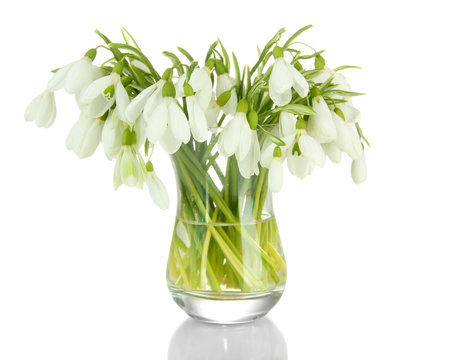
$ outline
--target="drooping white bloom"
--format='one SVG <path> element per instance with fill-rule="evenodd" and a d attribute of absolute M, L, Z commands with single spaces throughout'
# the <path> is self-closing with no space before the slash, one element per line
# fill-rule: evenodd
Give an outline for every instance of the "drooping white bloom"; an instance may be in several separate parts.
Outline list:
<path fill-rule="evenodd" d="M 260 159 L 260 149 L 258 137 L 256 131 L 252 131 L 251 136 L 249 150 L 246 155 L 243 159 L 237 159 L 240 174 L 245 178 L 248 178 L 254 175 L 259 175 L 259 168 L 258 164 Z"/>
<path fill-rule="evenodd" d="M 103 126 L 104 126 L 104 121 L 98 118 L 93 118 L 89 117 L 85 110 L 83 111 L 78 120 L 71 129 L 66 140 L 66 147 L 70 150 L 74 151 L 78 157 L 83 158 L 91 156 L 95 151 L 101 139 Z"/>
<path fill-rule="evenodd" d="M 340 162 L 342 158 L 342 152 L 336 144 L 335 142 L 329 142 L 331 143 L 327 143 L 321 144 L 321 145 L 325 153 L 332 162 L 336 163 L 340 163 Z"/>
<path fill-rule="evenodd" d="M 288 104 L 292 97 L 291 89 L 293 88 L 301 97 L 305 97 L 308 94 L 309 86 L 306 80 L 300 72 L 291 64 L 286 61 L 283 56 L 282 49 L 278 47 L 275 47 L 274 52 L 276 58 L 269 80 L 269 93 L 270 97 L 276 105 L 281 106 Z"/>
<path fill-rule="evenodd" d="M 340 150 L 346 153 L 354 160 L 361 158 L 363 154 L 363 150 L 360 139 L 356 131 L 354 131 L 350 124 L 345 122 L 339 115 L 332 111 L 332 115 L 333 121 L 336 127 L 336 135 L 335 143 Z"/>
<path fill-rule="evenodd" d="M 160 209 L 165 210 L 169 208 L 169 198 L 167 190 L 164 184 L 156 174 L 153 168 L 147 166 L 146 179 L 146 183 L 148 187 L 149 192 L 153 201 Z"/>
<path fill-rule="evenodd" d="M 325 154 L 319 142 L 308 134 L 305 130 L 300 130 L 300 134 L 298 140 L 298 145 L 301 152 L 306 158 L 310 160 L 316 165 L 320 167 L 324 166 L 326 161 Z"/>
<path fill-rule="evenodd" d="M 361 113 L 358 109 L 354 107 L 351 99 L 344 103 L 340 103 L 336 105 L 343 113 L 346 121 L 350 123 L 355 123 L 359 121 L 361 117 Z"/>
<path fill-rule="evenodd" d="M 155 109 L 152 113 L 148 121 L 147 136 L 150 142 L 155 144 L 156 142 L 160 140 L 167 130 L 167 128 L 170 130 L 174 138 L 178 141 L 180 147 L 180 143 L 187 143 L 190 139 L 190 128 L 186 116 L 178 104 L 174 97 L 169 96 L 163 98 L 163 100 Z"/>
<path fill-rule="evenodd" d="M 365 181 L 367 177 L 367 167 L 365 155 L 363 154 L 364 155 L 360 158 L 352 161 L 351 170 L 351 174 L 353 181 L 357 184 L 359 184 Z"/>
<path fill-rule="evenodd" d="M 195 97 L 198 103 L 204 111 L 208 108 L 212 95 L 213 88 L 212 83 L 210 77 L 210 69 L 207 67 L 203 67 L 194 69 L 189 79 L 188 83 L 192 88 L 195 94 Z M 176 85 L 176 98 L 184 95 L 184 83 L 185 83 L 187 74 L 185 73 L 180 76 L 180 77 Z"/>
<path fill-rule="evenodd" d="M 332 141 L 336 138 L 336 129 L 332 117 L 331 112 L 328 106 L 324 100 L 322 96 L 318 95 L 319 96 L 314 97 L 312 103 L 312 109 L 316 112 L 314 115 L 310 115 L 307 124 L 307 130 L 310 135 L 315 138 L 318 142 L 323 143 L 328 143 Z"/>
<path fill-rule="evenodd" d="M 124 128 L 119 118 L 116 110 L 112 110 L 106 120 L 102 131 L 102 135 L 101 139 L 106 156 L 110 160 L 115 157 L 118 156 L 121 150 L 122 140 L 122 136 Z"/>
<path fill-rule="evenodd" d="M 94 118 L 102 116 L 108 110 L 109 110 L 116 101 L 116 107 L 121 120 L 126 121 L 125 110 L 129 103 L 129 97 L 120 79 L 120 75 L 113 71 L 110 75 L 99 78 L 92 82 L 84 91 L 80 99 L 82 103 L 88 105 L 88 115 Z"/>
<path fill-rule="evenodd" d="M 208 136 L 208 129 L 206 116 L 201 105 L 195 95 L 185 97 L 186 98 L 189 124 L 193 138 L 198 142 L 203 142 L 207 140 Z"/>
<path fill-rule="evenodd" d="M 239 111 L 237 111 L 234 117 L 228 123 L 220 134 L 220 137 L 218 143 L 220 155 L 227 157 L 236 154 L 237 160 L 243 160 L 248 154 L 251 148 L 251 144 L 253 133 L 247 120 L 246 113 Z"/>
<path fill-rule="evenodd" d="M 125 111 L 125 118 L 129 124 L 134 124 L 137 119 L 142 115 L 146 105 L 151 97 L 158 89 L 160 86 L 160 94 L 161 92 L 161 88 L 163 85 L 164 81 L 160 81 L 148 87 L 139 93 L 130 103 L 127 107 Z M 149 110 L 153 111 L 155 107 Z M 151 103 L 149 106 L 152 106 L 152 101 Z"/>
<path fill-rule="evenodd" d="M 326 81 L 332 76 L 335 74 L 335 71 L 325 66 L 323 69 L 319 70 L 319 72 L 311 78 L 312 81 L 316 83 L 322 83 Z"/>
<path fill-rule="evenodd" d="M 215 133 L 218 129 L 218 120 L 219 114 L 221 110 L 220 106 L 216 103 L 214 94 L 212 92 L 211 96 L 211 100 L 208 107 L 205 112 L 208 128 L 211 132 Z"/>
<path fill-rule="evenodd" d="M 238 100 L 236 91 L 234 87 L 235 85 L 235 81 L 228 73 L 224 73 L 219 75 L 217 79 L 216 90 L 216 95 L 219 97 L 224 93 L 231 90 L 231 95 L 229 99 L 226 103 L 222 108 L 223 112 L 226 114 L 234 115 L 236 111 Z"/>
<path fill-rule="evenodd" d="M 46 128 L 50 127 L 53 123 L 56 117 L 56 107 L 54 93 L 51 91 L 45 90 L 39 95 L 33 99 L 27 107 L 25 111 L 24 118 L 26 122 L 35 121 L 38 127 L 42 127 Z"/>
<path fill-rule="evenodd" d="M 269 171 L 269 187 L 271 191 L 275 193 L 281 191 L 283 183 L 283 162 L 280 156 L 279 158 L 274 158 L 270 166 Z"/>
<path fill-rule="evenodd" d="M 119 156 L 116 162 L 114 172 L 114 186 L 116 190 L 120 185 L 124 184 L 127 186 L 140 188 L 141 189 L 146 178 L 146 170 L 144 162 L 141 156 L 135 149 L 135 144 L 129 145 L 123 145 Z"/>
<path fill-rule="evenodd" d="M 70 63 L 59 69 L 48 83 L 47 88 L 50 91 L 55 91 L 64 88 L 67 93 L 74 94 L 78 94 L 88 86 L 91 82 L 95 80 L 100 69 L 92 63 L 96 55 L 96 49 L 91 49 L 80 59 Z"/>
<path fill-rule="evenodd" d="M 299 179 L 303 179 L 307 176 L 311 174 L 315 166 L 313 162 L 309 159 L 302 155 L 296 153 L 289 152 L 287 158 L 287 162 L 289 170 L 293 175 L 298 177 Z"/>

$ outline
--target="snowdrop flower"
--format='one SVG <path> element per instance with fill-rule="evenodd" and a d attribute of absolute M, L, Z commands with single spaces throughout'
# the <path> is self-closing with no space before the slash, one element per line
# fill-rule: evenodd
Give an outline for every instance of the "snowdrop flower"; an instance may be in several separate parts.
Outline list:
<path fill-rule="evenodd" d="M 355 123 L 359 121 L 361 117 L 361 112 L 353 106 L 352 100 L 351 99 L 344 103 L 340 103 L 335 106 L 340 109 L 342 112 L 346 121 L 350 123 Z"/>
<path fill-rule="evenodd" d="M 288 153 L 287 162 L 289 170 L 293 175 L 298 177 L 299 179 L 303 179 L 310 175 L 314 169 L 315 165 L 312 161 L 296 151 Z"/>
<path fill-rule="evenodd" d="M 88 86 L 95 79 L 98 72 L 98 68 L 92 64 L 93 61 L 96 56 L 96 49 L 90 49 L 82 58 L 69 64 L 58 70 L 49 82 L 47 86 L 48 90 L 55 91 L 63 87 L 67 93 L 74 94 L 78 94 Z"/>
<path fill-rule="evenodd" d="M 192 88 L 195 97 L 197 101 L 204 111 L 208 108 L 211 98 L 213 89 L 212 84 L 210 77 L 210 68 L 206 66 L 202 68 L 195 68 L 191 74 L 190 78 L 187 82 L 186 79 L 187 73 L 181 75 L 176 85 L 176 97 L 184 96 L 184 84 L 188 83 Z"/>
<path fill-rule="evenodd" d="M 118 115 L 116 110 L 110 111 L 105 123 L 102 132 L 101 140 L 104 148 L 104 151 L 108 159 L 110 160 L 115 157 L 118 156 L 121 150 L 122 142 L 122 138 L 124 127 L 120 120 Z"/>
<path fill-rule="evenodd" d="M 123 66 L 121 62 L 118 62 L 113 69 L 111 74 L 100 78 L 94 81 L 86 88 L 81 96 L 81 103 L 88 105 L 88 115 L 93 118 L 102 116 L 116 101 L 116 107 L 121 120 L 126 121 L 125 110 L 129 103 L 129 97 L 121 81 L 120 76 L 121 75 Z"/>
<path fill-rule="evenodd" d="M 310 115 L 307 124 L 307 130 L 309 134 L 321 143 L 328 143 L 332 141 L 336 138 L 336 130 L 335 125 L 332 118 L 331 112 L 328 106 L 323 98 L 320 94 L 317 88 L 314 87 L 311 91 L 313 96 L 312 101 L 312 109 L 316 112 L 314 115 Z"/>
<path fill-rule="evenodd" d="M 248 111 L 248 103 L 246 99 L 242 99 L 237 106 L 236 112 L 233 118 L 225 127 L 221 133 L 218 143 L 220 155 L 227 157 L 235 154 L 238 160 L 243 160 L 248 154 L 251 148 L 251 143 L 253 134 L 246 115 Z"/>
<path fill-rule="evenodd" d="M 319 70 L 319 71 L 320 72 L 313 76 L 311 80 L 316 83 L 322 83 L 328 80 L 331 76 L 335 75 L 335 71 L 332 70 L 325 66 L 324 68 Z"/>
<path fill-rule="evenodd" d="M 258 164 L 260 159 L 260 149 L 258 137 L 256 131 L 252 131 L 250 142 L 250 148 L 246 156 L 242 159 L 237 159 L 240 174 L 245 178 L 248 178 L 254 175 L 259 175 L 259 168 Z"/>
<path fill-rule="evenodd" d="M 146 183 L 148 187 L 149 192 L 153 201 L 160 209 L 165 210 L 169 208 L 169 198 L 167 190 L 163 182 L 159 179 L 154 170 L 153 164 L 149 160 L 146 164 Z"/>
<path fill-rule="evenodd" d="M 122 139 L 122 146 L 120 154 L 116 162 L 114 172 L 114 186 L 116 190 L 122 184 L 131 187 L 136 187 L 141 189 L 146 178 L 146 168 L 143 160 L 141 156 L 136 150 L 136 136 L 135 132 L 128 129 L 126 129 L 123 134 Z"/>
<path fill-rule="evenodd" d="M 206 116 L 200 103 L 199 99 L 195 96 L 194 91 L 190 84 L 186 83 L 184 85 L 184 91 L 186 98 L 188 115 L 188 119 L 192 135 L 194 139 L 198 142 L 203 142 L 207 140 L 208 136 L 208 129 Z"/>
<path fill-rule="evenodd" d="M 287 104 L 291 101 L 292 95 L 291 89 L 293 88 L 301 97 L 305 97 L 308 93 L 309 89 L 309 85 L 301 73 L 292 65 L 286 62 L 282 48 L 278 46 L 275 46 L 273 53 L 275 60 L 269 81 L 269 93 L 270 97 L 277 106 L 282 106 Z"/>
<path fill-rule="evenodd" d="M 159 80 L 158 82 L 148 87 L 139 93 L 130 103 L 127 107 L 125 111 L 125 118 L 128 123 L 133 125 L 140 117 L 142 115 L 147 119 L 155 108 L 161 101 L 161 95 L 163 86 L 165 82 L 164 80 Z M 147 117 L 145 113 L 148 115 Z"/>
<path fill-rule="evenodd" d="M 365 155 L 363 154 L 361 158 L 352 161 L 351 172 L 352 177 L 353 181 L 357 184 L 359 184 L 365 181 L 367 177 L 367 167 Z"/>
<path fill-rule="evenodd" d="M 278 192 L 282 189 L 283 179 L 283 169 L 282 164 L 283 164 L 281 147 L 276 146 L 273 153 L 273 158 L 270 165 L 269 170 L 268 179 L 269 183 L 269 187 L 272 192 Z"/>
<path fill-rule="evenodd" d="M 215 62 L 215 67 L 218 77 L 217 76 L 216 93 L 218 97 L 219 97 L 228 92 L 231 94 L 229 98 L 222 107 L 223 112 L 226 114 L 234 115 L 236 111 L 237 105 L 237 95 L 235 87 L 236 84 L 234 79 L 227 73 L 224 64 L 220 61 Z"/>
<path fill-rule="evenodd" d="M 56 107 L 54 93 L 48 90 L 44 90 L 40 95 L 33 99 L 27 107 L 24 116 L 26 122 L 35 121 L 38 127 L 42 127 L 46 128 L 50 127 L 53 123 L 56 117 Z"/>
<path fill-rule="evenodd" d="M 179 148 L 182 143 L 187 143 L 191 137 L 189 125 L 186 117 L 175 98 L 175 87 L 171 81 L 167 81 L 164 85 L 162 91 L 162 102 L 157 106 L 148 119 L 147 132 L 147 137 L 150 142 L 154 144 L 161 139 L 167 130 L 172 131 L 169 135 L 169 139 L 173 146 Z"/>
<path fill-rule="evenodd" d="M 363 150 L 361 142 L 359 136 L 356 131 L 354 131 L 350 124 L 346 123 L 344 119 L 340 116 L 338 114 L 344 115 L 337 108 L 336 111 L 332 111 L 332 118 L 336 128 L 336 132 L 337 136 L 334 142 L 340 150 L 346 153 L 354 160 L 361 158 L 363 154 Z"/>
<path fill-rule="evenodd" d="M 93 155 L 101 139 L 102 131 L 105 121 L 105 119 L 97 118 L 91 118 L 86 111 L 82 111 L 78 120 L 71 129 L 66 140 L 66 146 L 68 150 L 72 150 L 81 158 L 85 158 Z"/>
<path fill-rule="evenodd" d="M 325 153 L 330 160 L 334 163 L 340 163 L 342 158 L 342 152 L 336 144 L 335 142 L 331 142 L 329 143 L 325 143 L 321 144 L 322 147 Z"/>
<path fill-rule="evenodd" d="M 216 132 L 218 128 L 218 119 L 221 109 L 217 102 L 213 93 L 211 95 L 211 100 L 208 107 L 205 112 L 206 119 L 207 121 L 208 129 L 214 133 L 216 133 Z"/>

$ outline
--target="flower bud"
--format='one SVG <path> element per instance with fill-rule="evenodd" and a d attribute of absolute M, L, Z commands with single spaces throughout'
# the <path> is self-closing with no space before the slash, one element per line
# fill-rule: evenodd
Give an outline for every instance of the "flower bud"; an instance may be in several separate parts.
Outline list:
<path fill-rule="evenodd" d="M 280 147 L 278 146 L 277 145 L 274 149 L 273 153 L 273 157 L 276 158 L 281 158 L 282 156 L 282 152 Z"/>
<path fill-rule="evenodd" d="M 249 106 L 248 101 L 245 99 L 241 99 L 238 103 L 236 110 L 236 112 L 241 112 L 247 114 Z"/>
<path fill-rule="evenodd" d="M 273 55 L 275 59 L 282 58 L 284 56 L 284 52 L 282 48 L 281 47 L 276 45 L 273 49 Z"/>
<path fill-rule="evenodd" d="M 340 108 L 336 107 L 335 106 L 334 112 L 345 121 L 346 121 L 345 116 L 343 112 Z"/>
<path fill-rule="evenodd" d="M 92 62 L 94 60 L 97 54 L 97 52 L 96 48 L 91 48 L 93 49 L 88 50 L 85 54 L 84 56 L 89 58 Z"/>
<path fill-rule="evenodd" d="M 224 92 L 217 98 L 216 103 L 221 107 L 222 107 L 228 102 L 231 97 L 231 90 Z"/>
<path fill-rule="evenodd" d="M 215 69 L 218 76 L 219 76 L 227 72 L 226 69 L 226 68 L 222 61 L 218 60 L 216 60 L 215 63 Z"/>
<path fill-rule="evenodd" d="M 320 92 L 318 88 L 316 86 L 312 86 L 310 90 L 311 96 L 312 98 L 316 98 L 316 97 L 320 96 Z"/>
<path fill-rule="evenodd" d="M 135 131 L 133 130 L 128 129 L 124 130 L 122 137 L 122 145 L 125 146 L 130 146 L 136 144 L 137 137 Z"/>
<path fill-rule="evenodd" d="M 183 85 L 183 89 L 184 89 L 185 96 L 193 96 L 194 94 L 193 88 L 192 87 L 189 83 L 185 82 Z"/>
<path fill-rule="evenodd" d="M 252 110 L 251 109 L 247 115 L 248 122 L 251 129 L 252 130 L 256 130 L 258 123 L 258 115 L 256 111 Z"/>
<path fill-rule="evenodd" d="M 294 67 L 299 71 L 303 70 L 303 68 L 300 62 L 298 61 L 294 63 Z"/>
<path fill-rule="evenodd" d="M 323 57 L 319 54 L 318 53 L 315 57 L 315 68 L 319 70 L 320 70 L 324 69 L 325 65 L 325 61 Z"/>
<path fill-rule="evenodd" d="M 162 96 L 165 97 L 175 97 L 176 93 L 174 84 L 170 81 L 169 81 L 165 83 L 162 90 Z"/>
<path fill-rule="evenodd" d="M 149 172 L 153 172 L 154 170 L 154 169 L 153 165 L 151 161 L 148 161 L 146 164 L 146 171 Z"/>

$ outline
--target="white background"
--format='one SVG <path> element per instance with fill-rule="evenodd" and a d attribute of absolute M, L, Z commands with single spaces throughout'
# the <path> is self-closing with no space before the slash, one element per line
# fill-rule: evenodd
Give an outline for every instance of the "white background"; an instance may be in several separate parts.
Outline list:
<path fill-rule="evenodd" d="M 94 157 L 82 161 L 65 149 L 65 136 L 76 119 L 76 106 L 66 95 L 58 94 L 58 116 L 55 125 L 46 131 L 22 120 L 26 104 L 43 89 L 49 77 L 48 71 L 81 57 L 88 48 L 99 44 L 93 29 L 98 28 L 118 42 L 121 24 L 130 30 L 160 70 L 168 64 L 160 52 L 183 46 L 202 58 L 208 45 L 219 35 L 228 49 L 235 51 L 241 63 L 254 63 L 256 44 L 264 44 L 279 27 L 286 26 L 290 33 L 309 23 L 316 25 L 302 39 L 320 49 L 325 48 L 327 65 L 359 64 L 364 70 L 348 70 L 346 74 L 354 89 L 369 94 L 354 101 L 363 113 L 362 126 L 373 147 L 367 150 L 369 181 L 356 187 L 349 176 L 349 161 L 316 170 L 313 176 L 301 183 L 286 173 L 284 191 L 273 198 L 290 272 L 286 293 L 270 316 L 285 338 L 290 359 L 452 359 L 452 323 L 451 138 L 452 28 L 446 0 L 412 1 L 233 1 L 29 1 L 19 0 L 2 3 L 0 14 L 1 39 L 0 236 L 0 356 L 1 360 L 26 359 L 166 359 L 171 337 L 186 316 L 172 301 L 166 289 L 165 268 L 175 209 L 175 186 L 169 160 L 161 151 L 154 160 L 160 175 L 168 184 L 172 202 L 171 209 L 163 213 L 153 205 L 146 191 L 122 188 L 115 193 L 112 186 L 113 165 L 98 151 Z"/>

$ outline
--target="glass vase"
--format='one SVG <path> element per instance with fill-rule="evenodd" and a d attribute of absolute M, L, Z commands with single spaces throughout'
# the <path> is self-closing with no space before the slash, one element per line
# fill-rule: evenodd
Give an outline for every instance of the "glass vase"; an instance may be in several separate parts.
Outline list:
<path fill-rule="evenodd" d="M 216 136 L 212 141 L 200 144 L 194 141 L 184 145 L 171 157 L 177 180 L 178 196 L 177 211 L 167 269 L 167 280 L 170 293 L 177 304 L 191 317 L 204 321 L 218 323 L 236 323 L 250 321 L 264 316 L 279 300 L 284 290 L 287 271 L 284 255 L 273 210 L 271 193 L 268 188 L 268 169 L 259 168 L 259 174 L 246 178 L 241 176 L 236 158 L 232 156 L 227 158 L 219 157 L 216 148 Z"/>

